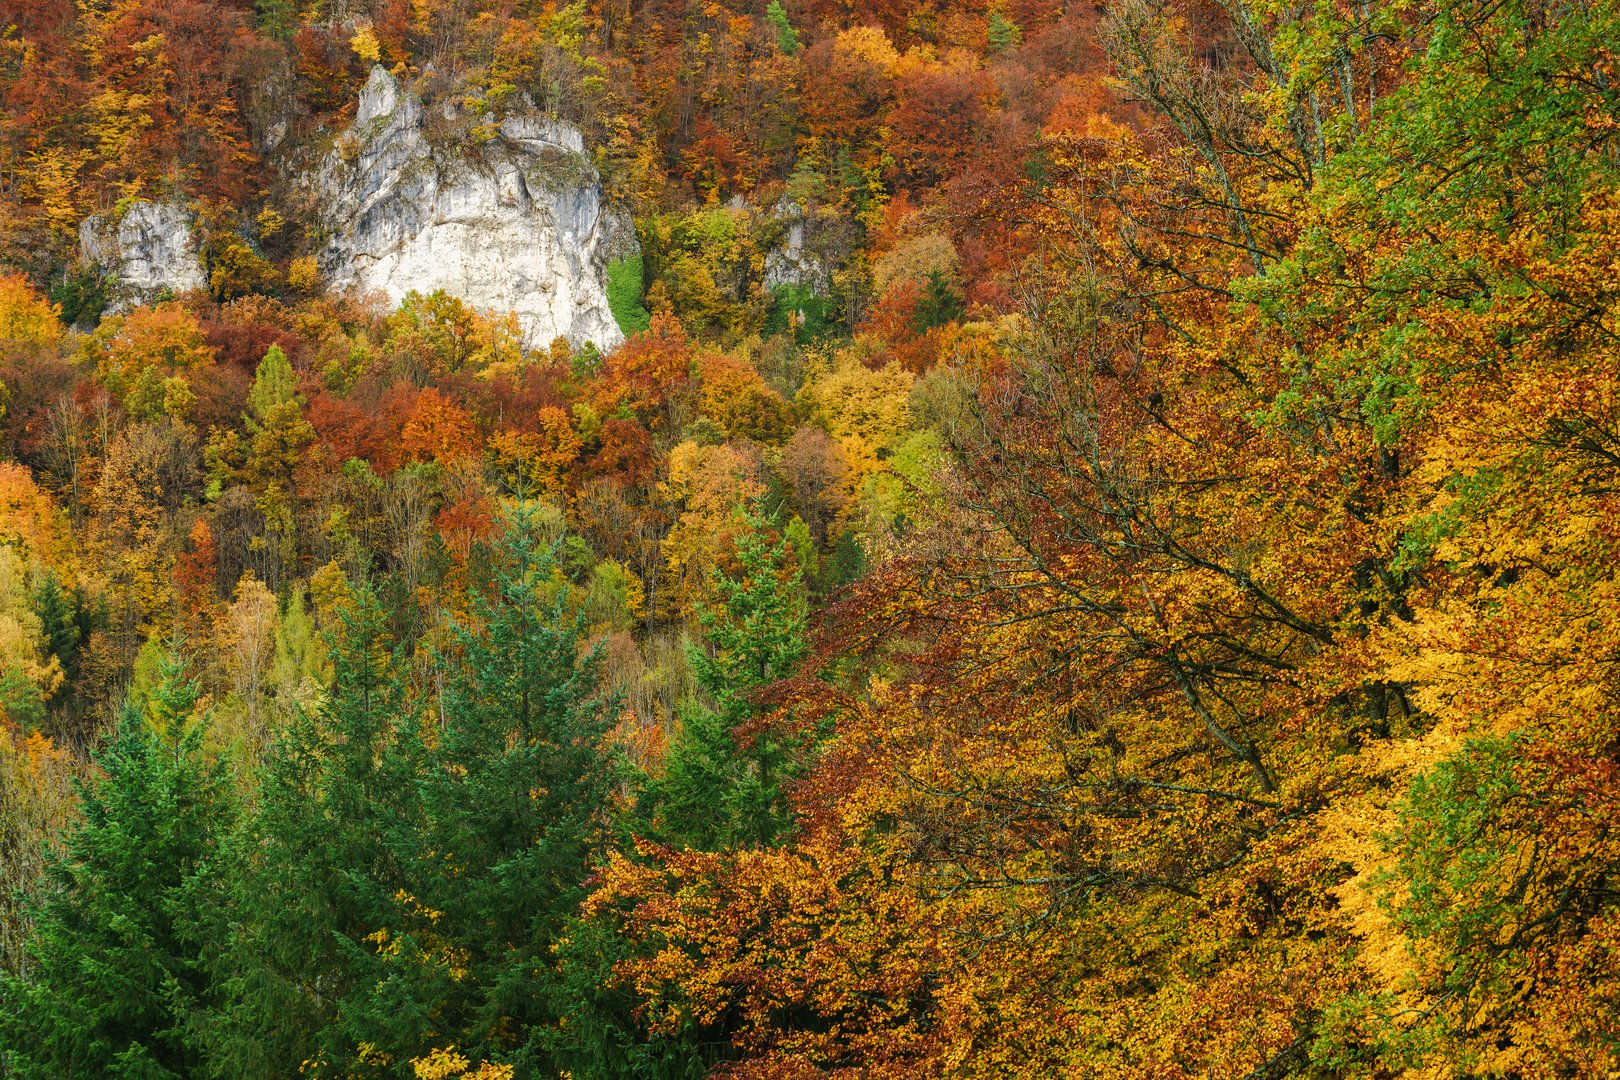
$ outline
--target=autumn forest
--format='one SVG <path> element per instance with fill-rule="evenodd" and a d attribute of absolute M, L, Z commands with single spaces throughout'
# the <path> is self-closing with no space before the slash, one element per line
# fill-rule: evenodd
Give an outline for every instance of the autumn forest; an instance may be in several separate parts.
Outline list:
<path fill-rule="evenodd" d="M 764 1080 L 1052 1077 L 1105 1080 L 1541 1080 L 1620 1077 L 1620 4 L 1609 0 L 95 0 L 0 1 L 0 1077 Z"/>

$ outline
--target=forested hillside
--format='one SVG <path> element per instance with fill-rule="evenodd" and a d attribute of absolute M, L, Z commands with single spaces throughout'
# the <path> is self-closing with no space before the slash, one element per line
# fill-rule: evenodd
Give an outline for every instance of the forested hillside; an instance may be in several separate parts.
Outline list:
<path fill-rule="evenodd" d="M 0 0 L 0 1078 L 1028 1078 L 1538 1080 L 1620 1077 L 1620 8 L 1611 0 L 1107 0 L 575 0 Z"/>

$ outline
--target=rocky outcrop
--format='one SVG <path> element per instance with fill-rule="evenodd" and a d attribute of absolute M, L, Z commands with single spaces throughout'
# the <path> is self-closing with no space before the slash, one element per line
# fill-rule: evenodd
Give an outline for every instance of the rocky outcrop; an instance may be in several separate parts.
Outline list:
<path fill-rule="evenodd" d="M 823 260 L 806 247 L 807 219 L 803 208 L 784 197 L 774 208 L 773 216 L 786 227 L 781 241 L 766 252 L 764 262 L 764 283 L 768 289 L 782 285 L 808 288 L 819 293 L 826 291 L 828 273 Z"/>
<path fill-rule="evenodd" d="M 93 216 L 82 221 L 79 234 L 81 262 L 101 267 L 113 280 L 112 295 L 108 310 L 115 312 L 156 300 L 167 292 L 175 294 L 207 288 L 207 279 L 194 239 L 192 215 L 182 204 L 141 200 L 131 203 L 121 216 Z"/>
<path fill-rule="evenodd" d="M 586 156 L 580 131 L 527 110 L 514 113 L 474 139 L 472 124 L 447 105 L 432 115 L 383 68 L 375 66 L 361 96 L 356 120 L 319 168 L 313 182 L 330 239 L 319 261 L 330 288 L 382 293 L 396 303 L 408 292 L 446 291 L 479 308 L 517 314 L 528 345 L 541 348 L 557 337 L 609 349 L 624 339 L 607 303 L 607 264 L 635 252 L 634 230 L 627 214 L 606 200 L 597 171 Z"/>

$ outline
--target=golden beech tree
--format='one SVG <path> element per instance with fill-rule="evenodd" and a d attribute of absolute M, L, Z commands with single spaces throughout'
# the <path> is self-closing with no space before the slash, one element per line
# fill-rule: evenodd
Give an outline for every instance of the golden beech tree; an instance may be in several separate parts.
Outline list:
<path fill-rule="evenodd" d="M 677 611 L 692 611 L 698 598 L 709 595 L 711 570 L 717 566 L 733 527 L 733 510 L 739 503 L 757 497 L 763 489 L 761 464 L 756 455 L 730 445 L 704 446 L 689 440 L 676 445 L 670 453 L 667 478 L 659 487 L 658 497 L 674 521 L 662 544 L 663 575 L 668 584 L 659 595 Z"/>
<path fill-rule="evenodd" d="M 138 429 L 124 434 L 110 448 L 90 499 L 95 522 L 88 536 L 92 565 L 105 590 L 112 628 L 122 638 L 121 645 L 132 654 L 137 640 L 158 631 L 167 612 L 173 554 L 163 539 L 171 523 L 165 501 L 177 498 L 172 477 L 165 475 L 164 458 L 173 451 L 173 445 L 158 432 Z"/>
<path fill-rule="evenodd" d="M 46 300 L 21 274 L 0 275 L 0 341 L 6 345 L 38 348 L 55 346 L 61 339 L 64 331 L 59 319 L 60 309 Z"/>
<path fill-rule="evenodd" d="M 70 565 L 64 518 L 47 492 L 42 491 L 28 468 L 16 463 L 0 463 L 0 541 L 21 551 L 28 557 L 54 567 L 66 568 Z"/>
<path fill-rule="evenodd" d="M 696 364 L 701 387 L 698 403 L 699 414 L 713 422 L 726 437 L 744 437 L 766 443 L 782 442 L 791 426 L 791 414 L 787 404 L 777 393 L 768 387 L 755 369 L 743 360 L 708 353 L 700 357 Z"/>
<path fill-rule="evenodd" d="M 148 308 L 138 308 L 126 315 L 107 317 L 84 343 L 82 356 L 94 365 L 98 377 L 130 414 L 147 420 L 163 416 L 184 420 L 195 398 L 190 382 L 216 362 L 216 352 L 207 342 L 197 318 L 177 303 L 171 302 Z"/>
<path fill-rule="evenodd" d="M 853 348 L 843 349 L 813 369 L 797 397 L 802 409 L 840 443 L 851 474 L 850 483 L 858 485 L 860 479 L 881 467 L 881 460 L 910 427 L 909 395 L 915 378 L 898 364 L 890 363 L 874 368 L 866 363 L 863 354 L 872 342 L 858 343 Z"/>
<path fill-rule="evenodd" d="M 571 489 L 570 480 L 583 445 L 573 417 L 568 411 L 557 406 L 546 406 L 538 410 L 534 431 L 525 432 L 507 431 L 494 436 L 489 442 L 489 451 L 503 479 L 513 491 L 529 495 L 543 496 L 557 503 L 567 503 Z"/>

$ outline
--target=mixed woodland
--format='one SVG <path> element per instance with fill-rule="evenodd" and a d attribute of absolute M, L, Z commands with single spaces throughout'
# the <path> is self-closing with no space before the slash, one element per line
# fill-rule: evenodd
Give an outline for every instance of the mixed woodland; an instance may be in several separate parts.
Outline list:
<path fill-rule="evenodd" d="M 1614 0 L 769 0 L 0 0 L 0 1077 L 538 1078 L 1605 1078 L 1620 1075 L 1620 11 Z M 373 66 L 481 121 L 454 136 L 476 144 L 509 109 L 535 107 L 581 128 L 607 193 L 633 214 L 641 255 L 615 264 L 607 284 L 625 344 L 529 346 L 511 318 L 436 292 L 392 304 L 322 288 L 318 217 L 294 174 L 349 122 Z M 119 310 L 109 282 L 77 259 L 79 222 L 142 199 L 182 199 L 195 210 L 208 288 Z M 791 222 L 816 274 L 767 282 Z"/>

